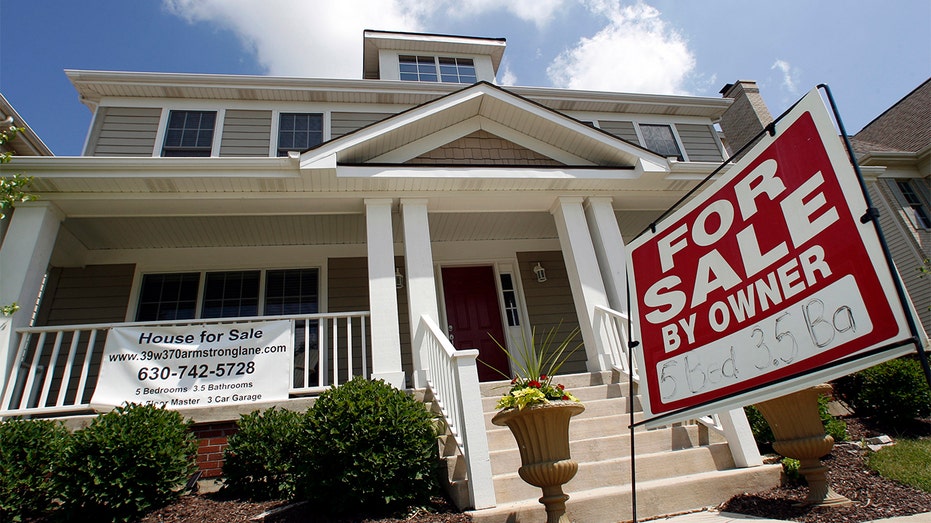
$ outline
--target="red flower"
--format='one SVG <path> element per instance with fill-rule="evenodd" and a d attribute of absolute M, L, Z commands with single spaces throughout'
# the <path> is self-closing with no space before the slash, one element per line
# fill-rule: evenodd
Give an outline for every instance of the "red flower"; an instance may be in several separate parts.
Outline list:
<path fill-rule="evenodd" d="M 531 380 L 528 384 L 529 387 L 536 388 L 540 388 L 541 386 L 540 382 L 536 380 Z"/>
<path fill-rule="evenodd" d="M 557 387 L 560 391 L 564 390 L 565 388 L 563 384 L 558 384 Z"/>
<path fill-rule="evenodd" d="M 562 398 L 562 400 L 569 400 L 569 396 L 568 395 L 564 395 Z"/>
<path fill-rule="evenodd" d="M 511 381 L 511 384 L 515 384 L 518 380 L 519 379 L 515 376 Z"/>
<path fill-rule="evenodd" d="M 540 381 L 545 381 L 547 380 L 547 376 L 544 374 L 540 375 Z"/>

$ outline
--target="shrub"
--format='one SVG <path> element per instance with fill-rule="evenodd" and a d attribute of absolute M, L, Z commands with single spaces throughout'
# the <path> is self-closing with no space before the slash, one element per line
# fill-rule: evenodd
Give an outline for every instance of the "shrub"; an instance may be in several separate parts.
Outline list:
<path fill-rule="evenodd" d="M 294 494 L 294 449 L 302 433 L 303 414 L 286 410 L 277 410 L 273 407 L 263 412 L 256 411 L 240 417 L 238 424 L 239 431 L 228 438 L 228 446 L 225 451 L 224 476 L 224 491 L 234 495 L 258 500 L 291 498 Z"/>
<path fill-rule="evenodd" d="M 20 521 L 25 518 L 39 517 L 51 510 L 53 506 L 54 491 L 51 477 L 58 464 L 61 453 L 71 435 L 61 423 L 44 420 L 13 420 L 0 423 L 0 521 Z"/>
<path fill-rule="evenodd" d="M 901 358 L 888 361 L 870 368 L 838 379 L 834 382 L 836 394 L 858 415 L 870 417 L 883 424 L 895 425 L 931 415 L 931 394 L 920 364 L 915 358 Z"/>
<path fill-rule="evenodd" d="M 79 519 L 94 521 L 128 521 L 175 499 L 180 493 L 180 488 L 196 470 L 195 456 L 198 444 L 190 430 L 190 422 L 185 422 L 179 413 L 152 406 L 129 404 L 97 417 L 88 427 L 74 433 L 70 444 L 66 449 L 64 463 L 59 474 L 61 495 L 68 514 L 79 514 Z"/>
<path fill-rule="evenodd" d="M 301 471 L 299 490 L 303 495 L 317 502 L 321 508 L 335 514 L 353 513 L 364 507 L 369 514 L 381 514 L 404 508 L 427 500 L 437 484 L 433 473 L 438 462 L 435 424 L 423 404 L 384 382 L 356 378 L 322 394 L 307 414 L 305 425 L 307 438 L 302 462 L 308 466 Z"/>

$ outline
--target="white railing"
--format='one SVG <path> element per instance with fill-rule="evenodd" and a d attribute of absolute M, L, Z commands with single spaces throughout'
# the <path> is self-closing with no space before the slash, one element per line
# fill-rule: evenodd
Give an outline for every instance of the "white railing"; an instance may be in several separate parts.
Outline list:
<path fill-rule="evenodd" d="M 286 319 L 290 320 L 294 354 L 291 370 L 291 394 L 315 393 L 349 380 L 356 376 L 370 377 L 371 350 L 369 342 L 368 312 L 349 312 L 289 316 L 229 318 L 210 320 L 167 321 L 159 322 L 96 324 L 23 328 L 18 330 L 19 342 L 12 370 L 0 397 L 0 417 L 31 415 L 51 415 L 91 411 L 90 400 L 94 392 L 107 334 L 111 328 L 129 326 L 177 326 L 210 325 Z"/>
<path fill-rule="evenodd" d="M 633 382 L 639 385 L 640 379 L 636 359 L 628 359 L 630 350 L 628 330 L 630 320 L 627 314 L 605 307 L 595 306 L 595 324 L 596 332 L 601 332 L 607 344 L 606 351 L 610 354 L 614 369 L 626 376 Z M 754 442 L 743 410 L 738 408 L 729 411 L 707 415 L 696 419 L 698 423 L 723 436 L 727 439 L 731 452 L 737 466 L 746 467 L 763 464 Z"/>
<path fill-rule="evenodd" d="M 425 373 L 427 384 L 461 455 L 465 460 L 472 507 L 476 509 L 495 507 L 495 498 L 477 369 L 478 350 L 474 349 L 457 351 L 432 319 L 422 315 L 415 338 L 419 342 L 422 358 L 426 365 Z"/>
<path fill-rule="evenodd" d="M 613 367 L 623 375 L 627 376 L 635 383 L 639 385 L 640 379 L 636 359 L 629 359 L 630 348 L 628 330 L 629 316 L 624 313 L 608 308 L 595 305 L 596 327 L 604 333 L 604 338 L 608 344 L 607 348 L 612 360 Z M 721 435 L 725 434 L 724 429 L 717 414 L 713 414 L 695 420 Z"/>

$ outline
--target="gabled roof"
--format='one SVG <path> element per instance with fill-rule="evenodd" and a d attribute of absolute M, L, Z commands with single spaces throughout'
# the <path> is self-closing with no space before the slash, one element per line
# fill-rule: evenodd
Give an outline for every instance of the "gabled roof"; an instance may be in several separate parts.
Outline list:
<path fill-rule="evenodd" d="M 898 151 L 905 152 L 920 152 L 931 146 L 931 79 L 928 79 L 868 124 L 851 139 L 855 149 L 858 153 Z"/>
<path fill-rule="evenodd" d="M 569 167 L 634 169 L 640 171 L 668 171 L 667 160 L 637 145 L 628 142 L 490 83 L 480 82 L 474 85 L 421 105 L 323 144 L 302 154 L 301 169 L 331 168 L 337 165 L 393 164 L 400 165 L 439 147 L 479 131 L 483 131 L 533 151 Z"/>
<path fill-rule="evenodd" d="M 54 156 L 49 148 L 19 114 L 9 101 L 0 92 L 0 121 L 5 121 L 10 118 L 12 119 L 11 126 L 23 129 L 16 136 L 6 147 L 12 150 L 16 155 L 25 156 Z"/>

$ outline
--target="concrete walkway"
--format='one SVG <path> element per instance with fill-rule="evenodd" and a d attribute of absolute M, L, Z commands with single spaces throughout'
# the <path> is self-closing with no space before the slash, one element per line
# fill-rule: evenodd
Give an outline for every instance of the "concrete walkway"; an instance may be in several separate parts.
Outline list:
<path fill-rule="evenodd" d="M 747 515 L 709 510 L 711 511 L 705 511 L 650 520 L 651 522 L 674 523 L 785 523 L 785 520 L 779 520 L 755 517 Z M 881 519 L 869 523 L 931 523 L 931 512 L 913 515 Z"/>

